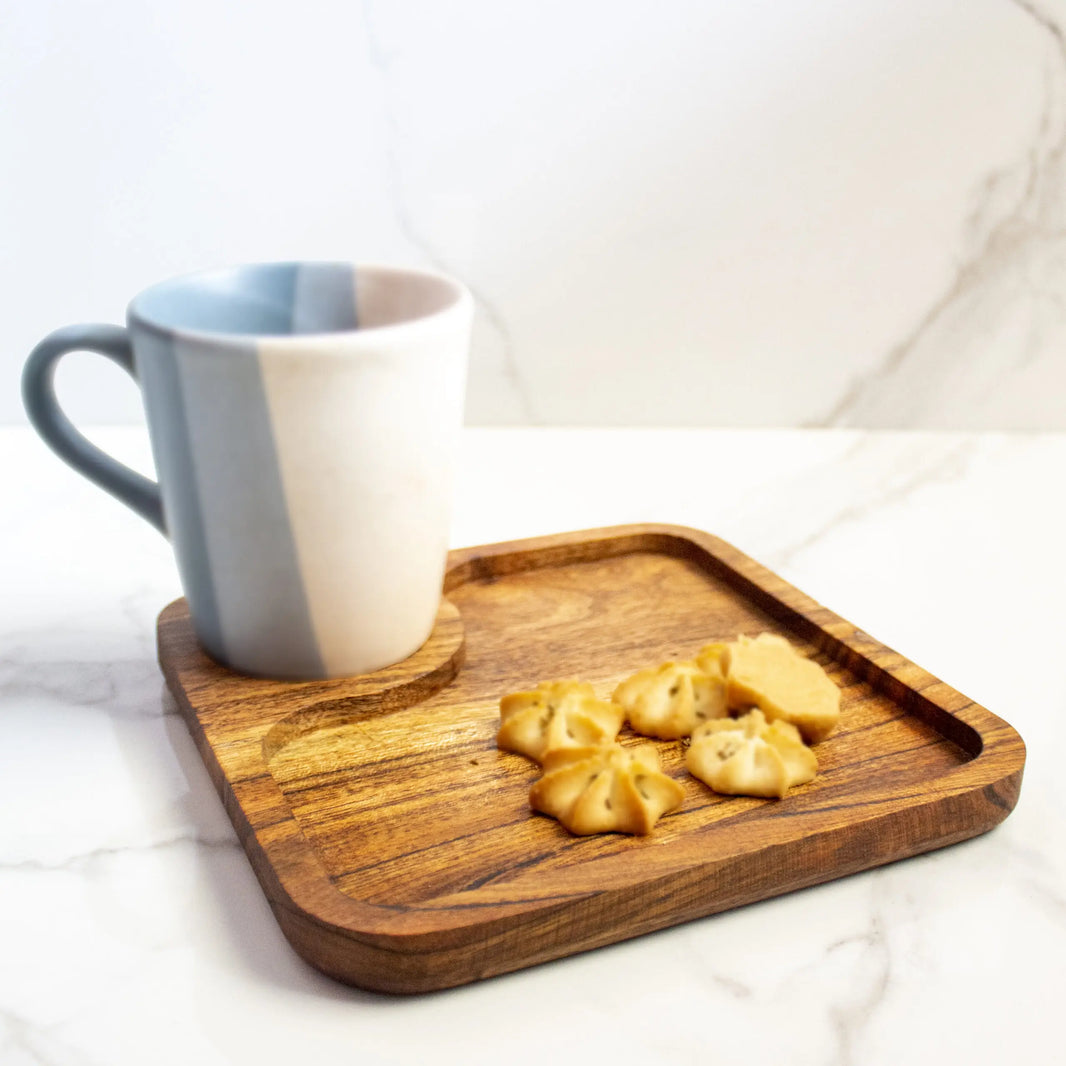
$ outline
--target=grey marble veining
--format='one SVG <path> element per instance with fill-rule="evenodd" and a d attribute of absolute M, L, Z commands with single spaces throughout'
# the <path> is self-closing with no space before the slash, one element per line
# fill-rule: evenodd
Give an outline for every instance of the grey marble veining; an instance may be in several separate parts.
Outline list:
<path fill-rule="evenodd" d="M 879 510 L 895 505 L 904 505 L 918 491 L 929 484 L 957 480 L 965 475 L 969 460 L 979 447 L 975 440 L 945 441 L 939 448 L 935 439 L 924 437 L 910 446 L 897 447 L 892 455 L 891 466 L 879 479 L 857 480 L 862 489 L 824 518 L 820 524 L 797 541 L 774 553 L 774 565 L 787 566 L 796 556 L 838 530 L 841 525 L 875 518 Z M 868 467 L 880 457 L 870 454 L 877 447 L 867 438 L 858 440 L 842 458 L 842 463 L 854 468 Z M 795 488 L 800 493 L 810 491 L 810 487 L 802 483 Z"/>
<path fill-rule="evenodd" d="M 962 236 L 963 247 L 954 275 L 909 332 L 874 367 L 856 378 L 825 414 L 809 424 L 872 427 L 1028 428 L 1064 424 L 1060 415 L 1066 335 L 1066 95 L 1066 47 L 1061 20 L 1063 12 L 1049 5 L 1012 0 L 1021 17 L 1028 18 L 1042 39 L 1043 101 L 1029 140 L 1011 162 L 990 172 L 980 181 Z"/>

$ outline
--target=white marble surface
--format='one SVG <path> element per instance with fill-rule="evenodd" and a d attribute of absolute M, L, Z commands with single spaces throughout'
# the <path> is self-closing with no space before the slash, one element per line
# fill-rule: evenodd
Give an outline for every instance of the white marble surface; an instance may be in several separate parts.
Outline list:
<path fill-rule="evenodd" d="M 288 1 L 185 0 L 181 4 L 42 0 L 11 4 L 0 24 L 0 288 L 0 374 L 12 385 L 25 354 L 48 330 L 75 321 L 120 321 L 128 299 L 147 284 L 177 273 L 238 261 L 320 257 L 438 265 L 466 279 L 480 303 L 467 408 L 473 424 L 728 425 L 1066 429 L 1066 0 L 790 0 L 740 4 L 714 0 L 554 0 L 538 3 L 304 0 L 295 19 Z M 60 375 L 76 417 L 87 422 L 138 420 L 137 392 L 101 360 L 73 359 Z M 14 388 L 0 388 L 0 423 L 23 420 Z"/>
<path fill-rule="evenodd" d="M 809 431 L 471 430 L 466 433 L 454 528 L 456 545 L 634 520 L 677 521 L 714 531 L 1018 727 L 1029 749 L 1018 809 L 992 833 L 942 851 L 598 951 L 452 991 L 416 998 L 381 997 L 338 985 L 302 963 L 281 936 L 184 727 L 167 699 L 154 659 L 153 617 L 179 591 L 168 547 L 154 531 L 62 466 L 26 429 L 1 429 L 0 606 L 0 1060 L 7 1066 L 97 1066 L 247 1063 L 541 1063 L 546 1055 L 559 1062 L 808 1064 L 997 1063 L 1053 1060 L 1059 1040 L 1066 919 L 1066 791 L 1059 763 L 1066 736 L 1066 690 L 1062 678 L 1066 437 Z M 147 452 L 140 430 L 98 430 L 96 439 L 143 466 Z"/>

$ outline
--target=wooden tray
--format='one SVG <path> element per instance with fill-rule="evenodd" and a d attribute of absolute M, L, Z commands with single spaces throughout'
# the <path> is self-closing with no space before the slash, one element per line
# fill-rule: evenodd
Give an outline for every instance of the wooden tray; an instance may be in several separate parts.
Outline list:
<path fill-rule="evenodd" d="M 376 990 L 411 993 L 453 986 L 585 950 L 950 844 L 986 831 L 1006 817 L 1017 801 L 1024 762 L 1023 741 L 1009 725 L 802 594 L 728 545 L 705 533 L 676 527 L 643 525 L 567 534 L 452 552 L 437 629 L 419 653 L 395 667 L 357 678 L 300 684 L 261 681 L 229 672 L 199 651 L 183 600 L 162 611 L 158 629 L 160 663 L 276 916 L 291 945 L 312 965 L 345 982 Z M 527 806 L 536 765 L 495 747 L 499 695 L 554 678 L 586 678 L 606 697 L 617 681 L 646 664 L 691 656 L 705 642 L 766 630 L 783 633 L 823 664 L 843 689 L 842 723 L 818 748 L 820 775 L 781 801 L 717 796 L 684 772 L 679 743 L 658 742 L 665 769 L 685 785 L 685 801 L 644 839 L 612 834 L 578 839 Z"/>

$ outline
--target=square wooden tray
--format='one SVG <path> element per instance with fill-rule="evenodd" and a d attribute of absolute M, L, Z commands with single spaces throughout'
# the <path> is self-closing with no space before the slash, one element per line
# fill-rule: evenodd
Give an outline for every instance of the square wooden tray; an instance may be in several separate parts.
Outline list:
<path fill-rule="evenodd" d="M 448 987 L 568 955 L 950 844 L 986 831 L 1006 817 L 1017 801 L 1025 758 L 1023 741 L 1008 724 L 827 610 L 722 541 L 706 533 L 677 527 L 641 524 L 453 551 L 434 635 L 411 659 L 375 674 L 316 683 L 268 682 L 235 674 L 209 660 L 196 643 L 184 600 L 165 608 L 158 624 L 159 662 L 275 914 L 291 945 L 311 964 L 344 982 L 375 990 L 410 993 Z M 841 725 L 817 747 L 819 775 L 780 801 L 718 796 L 684 772 L 679 742 L 658 742 L 664 768 L 685 786 L 685 802 L 647 837 L 571 837 L 557 822 L 531 812 L 526 798 L 538 768 L 525 758 L 495 748 L 500 695 L 558 678 L 584 678 L 606 698 L 618 681 L 646 664 L 690 657 L 705 643 L 766 630 L 782 633 L 823 664 L 843 690 Z"/>

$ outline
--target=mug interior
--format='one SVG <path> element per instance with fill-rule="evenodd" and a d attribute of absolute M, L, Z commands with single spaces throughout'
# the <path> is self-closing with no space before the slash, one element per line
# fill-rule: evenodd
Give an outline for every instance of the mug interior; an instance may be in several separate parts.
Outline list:
<path fill-rule="evenodd" d="M 167 331 L 260 336 L 305 335 L 377 328 L 417 320 L 447 309 L 461 298 L 462 288 L 449 278 L 432 273 L 380 266 L 357 266 L 345 263 L 293 262 L 250 265 L 192 275 L 157 284 L 136 297 L 130 306 L 130 317 Z"/>

